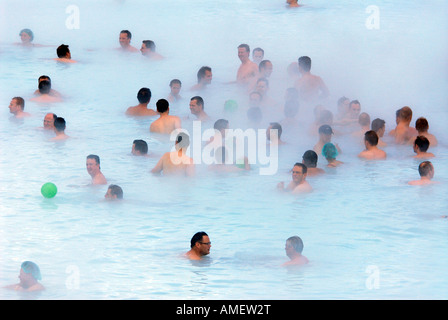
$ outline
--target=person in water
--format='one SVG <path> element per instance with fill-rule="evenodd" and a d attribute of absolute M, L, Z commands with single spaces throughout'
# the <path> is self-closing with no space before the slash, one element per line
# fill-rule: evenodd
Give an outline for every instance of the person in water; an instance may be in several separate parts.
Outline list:
<path fill-rule="evenodd" d="M 107 184 L 107 181 L 105 177 L 101 171 L 100 164 L 100 160 L 99 156 L 91 154 L 87 156 L 86 161 L 86 167 L 87 171 L 92 178 L 92 184 L 95 185 L 103 185 Z"/>
<path fill-rule="evenodd" d="M 112 201 L 115 200 L 119 200 L 123 199 L 123 191 L 121 187 L 117 185 L 113 184 L 109 185 L 109 186 L 105 195 L 105 199 L 108 200 Z"/>
<path fill-rule="evenodd" d="M 417 136 L 415 139 L 413 149 L 416 154 L 413 158 L 432 158 L 436 156 L 433 153 L 427 152 L 428 148 L 429 148 L 430 144 L 429 140 L 424 136 Z"/>
<path fill-rule="evenodd" d="M 180 129 L 181 127 L 181 120 L 178 116 L 170 115 L 169 112 L 169 102 L 165 99 L 159 99 L 156 104 L 157 112 L 159 113 L 160 117 L 150 124 L 150 132 L 164 134 L 171 134 L 173 130 Z"/>
<path fill-rule="evenodd" d="M 308 193 L 312 191 L 312 187 L 306 180 L 307 172 L 307 168 L 304 164 L 300 163 L 296 163 L 293 167 L 292 172 L 292 180 L 285 189 L 284 182 L 280 182 L 277 186 L 278 190 L 286 192 L 290 192 L 294 194 L 304 193 Z"/>
<path fill-rule="evenodd" d="M 304 247 L 302 239 L 298 236 L 292 236 L 286 240 L 285 246 L 285 250 L 286 254 L 290 260 L 290 261 L 285 262 L 282 266 L 295 266 L 304 265 L 309 263 L 309 260 L 303 254 L 302 256 L 303 247 Z"/>
<path fill-rule="evenodd" d="M 210 254 L 211 242 L 209 237 L 208 234 L 202 231 L 203 232 L 198 232 L 194 234 L 190 241 L 190 247 L 191 249 L 184 255 L 191 260 L 200 260 L 204 258 L 206 256 Z"/>
<path fill-rule="evenodd" d="M 7 286 L 4 288 L 19 291 L 33 292 L 34 291 L 41 291 L 45 289 L 43 285 L 38 282 L 42 279 L 40 270 L 38 266 L 34 262 L 30 261 L 26 261 L 21 264 L 20 274 L 19 272 L 19 278 L 20 282 L 19 283 Z"/>
<path fill-rule="evenodd" d="M 148 108 L 148 105 L 151 99 L 151 90 L 148 88 L 144 87 L 139 90 L 137 94 L 137 98 L 139 102 L 139 104 L 138 105 L 129 107 L 126 111 L 126 115 L 131 116 L 141 117 L 150 116 L 155 116 L 159 113 L 154 110 Z"/>
<path fill-rule="evenodd" d="M 432 180 L 434 176 L 434 169 L 433 164 L 429 161 L 424 161 L 419 164 L 418 171 L 421 179 L 417 180 L 409 181 L 408 184 L 416 186 L 417 185 L 428 185 L 433 184 L 438 182 L 432 181 Z"/>
<path fill-rule="evenodd" d="M 378 136 L 375 131 L 371 130 L 365 133 L 364 138 L 365 150 L 360 153 L 359 153 L 358 157 L 367 160 L 379 160 L 386 159 L 386 152 L 385 152 L 377 147 L 378 143 Z"/>

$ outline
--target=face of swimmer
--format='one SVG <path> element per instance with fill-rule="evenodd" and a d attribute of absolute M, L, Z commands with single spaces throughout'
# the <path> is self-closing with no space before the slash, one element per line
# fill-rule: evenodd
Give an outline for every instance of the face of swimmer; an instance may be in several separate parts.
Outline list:
<path fill-rule="evenodd" d="M 130 45 L 131 40 L 126 33 L 120 33 L 119 38 L 119 42 L 121 47 L 124 48 L 125 48 Z"/>
<path fill-rule="evenodd" d="M 94 160 L 96 159 L 87 159 L 86 162 L 86 167 L 87 171 L 91 176 L 95 176 L 100 170 L 100 165 Z"/>
<path fill-rule="evenodd" d="M 201 240 L 201 241 L 196 242 L 196 245 L 199 251 L 199 254 L 203 256 L 206 255 L 208 255 L 210 252 L 211 244 L 210 240 L 208 236 L 203 236 Z"/>
<path fill-rule="evenodd" d="M 292 172 L 292 179 L 296 184 L 300 184 L 301 182 L 305 180 L 306 176 L 306 172 L 304 175 L 303 170 L 304 169 L 300 166 L 294 166 Z"/>

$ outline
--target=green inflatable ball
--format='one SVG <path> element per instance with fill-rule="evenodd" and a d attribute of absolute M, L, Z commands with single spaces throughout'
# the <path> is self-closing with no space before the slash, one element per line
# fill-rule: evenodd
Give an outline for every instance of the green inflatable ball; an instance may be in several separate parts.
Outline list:
<path fill-rule="evenodd" d="M 238 108 L 238 103 L 234 100 L 228 100 L 225 102 L 224 109 L 227 112 L 235 112 Z"/>
<path fill-rule="evenodd" d="M 55 184 L 50 182 L 46 183 L 41 187 L 41 194 L 46 198 L 53 198 L 57 193 L 57 188 Z"/>

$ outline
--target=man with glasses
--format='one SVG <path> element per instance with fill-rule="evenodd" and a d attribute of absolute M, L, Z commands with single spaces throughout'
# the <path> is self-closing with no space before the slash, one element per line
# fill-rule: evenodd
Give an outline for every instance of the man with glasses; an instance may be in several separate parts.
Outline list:
<path fill-rule="evenodd" d="M 187 258 L 188 258 L 192 260 L 201 260 L 202 258 L 210 253 L 211 243 L 208 235 L 204 232 L 198 232 L 192 236 L 190 243 L 191 247 L 191 248 L 186 254 Z"/>
<path fill-rule="evenodd" d="M 278 183 L 277 188 L 281 191 L 286 192 L 290 192 L 294 194 L 304 193 L 308 193 L 312 191 L 312 187 L 306 180 L 307 172 L 307 168 L 305 164 L 299 163 L 295 163 L 292 172 L 292 180 L 285 189 L 284 182 Z"/>

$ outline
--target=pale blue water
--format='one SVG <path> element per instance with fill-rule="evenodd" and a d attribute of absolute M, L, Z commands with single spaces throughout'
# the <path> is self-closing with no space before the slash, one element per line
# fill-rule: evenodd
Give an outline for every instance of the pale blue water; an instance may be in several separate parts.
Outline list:
<path fill-rule="evenodd" d="M 417 299 L 446 299 L 448 294 L 446 273 L 448 220 L 439 217 L 447 215 L 448 151 L 444 129 L 447 119 L 447 72 L 446 5 L 445 1 L 410 2 L 375 1 L 380 11 L 380 30 L 368 30 L 365 26 L 367 1 L 311 1 L 298 11 L 285 10 L 283 1 L 228 1 L 220 3 L 200 0 L 171 2 L 157 0 L 149 1 L 45 1 L 35 4 L 24 1 L 3 1 L 0 6 L 0 96 L 3 107 L 0 117 L 0 286 L 16 283 L 21 261 L 32 260 L 40 266 L 46 291 L 36 297 L 0 289 L 1 299 Z M 221 118 L 224 100 L 235 99 L 244 106 L 246 97 L 223 83 L 234 80 L 239 63 L 235 48 L 241 43 L 265 48 L 265 56 L 274 63 L 271 94 L 280 101 L 289 82 L 285 67 L 302 55 L 312 56 L 314 72 L 322 76 L 331 91 L 332 111 L 341 95 L 360 100 L 364 111 L 386 120 L 387 130 L 393 129 L 395 110 L 404 105 L 412 106 L 414 117 L 427 116 L 431 130 L 438 138 L 441 145 L 433 149 L 437 186 L 418 188 L 407 186 L 407 181 L 419 178 L 411 147 L 387 147 L 388 161 L 365 163 L 355 157 L 363 147 L 356 141 L 342 137 L 337 139 L 344 152 L 339 158 L 346 165 L 319 178 L 308 178 L 315 191 L 301 198 L 279 195 L 275 189 L 278 181 L 290 181 L 289 169 L 318 139 L 305 134 L 285 137 L 288 144 L 279 149 L 279 169 L 276 175 L 259 176 L 256 164 L 247 174 L 211 174 L 201 165 L 195 178 L 175 180 L 149 174 L 162 152 L 171 150 L 171 142 L 159 142 L 148 131 L 151 120 L 136 120 L 123 116 L 127 107 L 137 104 L 136 93 L 144 85 L 152 89 L 151 107 L 168 93 L 168 81 L 178 77 L 184 84 L 181 94 L 186 102 L 171 106 L 173 114 L 188 115 L 189 87 L 194 84 L 197 70 L 204 64 L 213 67 L 213 82 L 204 96 L 207 113 Z M 12 96 L 23 96 L 27 101 L 37 86 L 37 78 L 43 74 L 51 75 L 53 87 L 67 97 L 63 104 L 42 106 L 26 101 L 26 110 L 34 116 L 21 122 L 12 121 L 7 107 Z M 110 182 L 121 185 L 126 199 L 120 203 L 103 202 L 107 186 L 90 187 L 84 158 L 91 153 L 100 155 L 102 170 Z M 166 60 L 150 64 L 138 54 L 130 57 L 115 53 L 121 29 L 129 29 L 133 34 L 132 44 L 140 48 L 141 40 L 153 39 Z M 69 44 L 76 65 L 64 66 L 54 64 L 55 48 L 24 49 L 12 45 L 23 27 L 34 30 L 36 44 Z M 296 271 L 279 267 L 286 260 L 284 241 L 293 234 L 302 237 L 310 264 Z M 212 243 L 211 254 L 205 262 L 197 265 L 178 257 L 189 249 L 190 236 L 199 230 L 209 233 Z M 66 118 L 69 140 L 55 145 L 40 129 L 44 114 L 51 111 Z M 145 159 L 130 156 L 133 139 L 145 138 L 156 157 Z M 80 29 L 66 29 L 67 5 L 79 6 Z M 49 180 L 59 187 L 55 199 L 43 199 L 39 188 Z M 378 271 L 374 287 L 369 269 Z M 240 117 L 230 121 L 235 128 L 241 121 Z M 190 131 L 191 122 L 183 122 Z"/>

